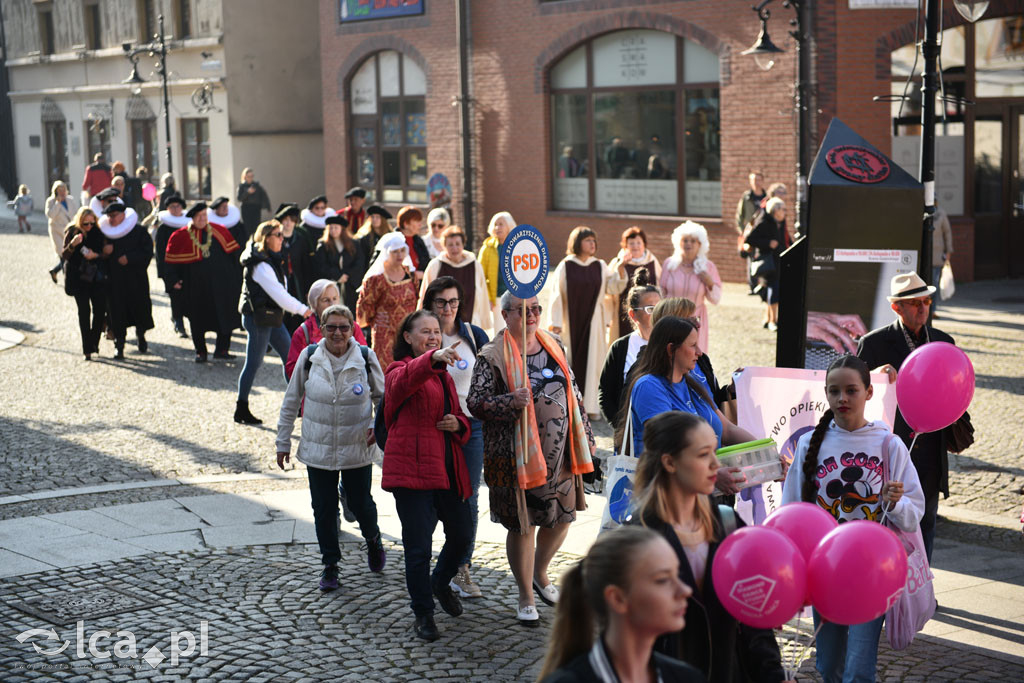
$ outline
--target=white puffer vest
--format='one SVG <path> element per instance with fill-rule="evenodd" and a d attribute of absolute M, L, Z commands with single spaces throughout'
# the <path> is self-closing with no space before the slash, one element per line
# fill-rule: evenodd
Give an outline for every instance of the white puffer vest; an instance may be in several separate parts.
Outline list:
<path fill-rule="evenodd" d="M 336 381 L 323 343 L 317 345 L 304 389 L 305 394 L 300 441 L 296 458 L 305 465 L 326 470 L 345 470 L 371 465 L 374 446 L 367 446 L 367 429 L 373 426 L 371 389 L 359 343 L 352 341 L 343 357 L 344 366 Z M 297 364 L 305 363 L 306 351 L 298 359 Z"/>

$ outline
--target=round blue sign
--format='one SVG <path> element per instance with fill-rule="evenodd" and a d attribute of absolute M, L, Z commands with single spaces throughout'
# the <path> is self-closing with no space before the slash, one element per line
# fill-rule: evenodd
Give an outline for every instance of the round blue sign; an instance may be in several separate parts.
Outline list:
<path fill-rule="evenodd" d="M 554 378 L 554 372 L 548 367 L 543 368 L 541 373 L 544 378 L 549 379 Z"/>
<path fill-rule="evenodd" d="M 524 224 L 518 226 L 510 232 L 501 248 L 499 271 L 507 290 L 514 296 L 520 299 L 529 299 L 538 295 L 545 284 L 549 271 L 549 255 L 546 242 L 540 232 L 532 226 Z"/>
<path fill-rule="evenodd" d="M 459 370 L 466 370 L 469 366 L 469 365 L 468 361 L 464 359 L 460 359 L 457 363 L 456 365 Z"/>
<path fill-rule="evenodd" d="M 355 384 L 352 390 L 354 394 L 358 396 L 362 394 L 364 390 L 361 384 Z"/>

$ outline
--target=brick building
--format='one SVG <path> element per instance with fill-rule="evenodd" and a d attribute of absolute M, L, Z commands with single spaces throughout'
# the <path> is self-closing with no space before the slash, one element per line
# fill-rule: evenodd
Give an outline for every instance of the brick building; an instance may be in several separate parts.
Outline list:
<path fill-rule="evenodd" d="M 668 235 L 684 217 L 705 224 L 712 239 L 711 256 L 726 279 L 743 279 L 743 263 L 735 255 L 734 211 L 750 168 L 762 169 L 768 182 L 782 181 L 795 193 L 796 120 L 792 96 L 796 69 L 794 43 L 787 33 L 793 12 L 775 2 L 769 30 L 784 52 L 767 73 L 740 52 L 752 44 L 760 26 L 748 0 L 511 0 L 496 3 L 458 0 L 320 0 L 326 188 L 336 198 L 350 185 L 363 184 L 377 200 L 389 205 L 428 204 L 427 180 L 440 172 L 451 182 L 454 221 L 465 224 L 459 34 L 459 7 L 463 10 L 469 101 L 471 227 L 479 240 L 492 213 L 508 209 L 518 222 L 540 226 L 556 255 L 574 225 L 588 224 L 599 234 L 599 256 L 613 257 L 621 230 L 636 223 L 649 233 L 652 248 L 662 259 L 671 253 Z M 1017 60 L 1024 52 L 1024 2 L 994 0 L 982 21 L 968 25 L 948 3 L 944 18 L 943 78 L 948 93 L 978 102 L 976 107 L 946 102 L 938 146 L 938 198 L 952 217 L 957 248 L 953 264 L 961 280 L 1022 274 L 1008 256 L 1024 237 L 1024 227 L 1014 213 L 1020 190 L 1014 169 L 1024 169 L 1024 76 Z M 838 117 L 916 174 L 920 95 L 912 76 L 905 104 L 872 101 L 872 97 L 902 93 L 914 61 L 916 0 L 843 0 L 812 3 L 814 149 L 832 117 Z"/>

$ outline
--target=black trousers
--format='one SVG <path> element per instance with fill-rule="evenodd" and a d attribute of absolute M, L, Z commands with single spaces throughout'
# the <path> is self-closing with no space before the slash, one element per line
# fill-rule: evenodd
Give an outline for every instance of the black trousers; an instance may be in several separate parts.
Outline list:
<path fill-rule="evenodd" d="M 98 352 L 98 344 L 101 335 L 106 314 L 106 293 L 100 288 L 93 289 L 75 294 L 74 297 L 77 305 L 79 325 L 82 339 L 83 353 L 88 354 Z"/>
<path fill-rule="evenodd" d="M 376 506 L 371 494 L 372 465 L 358 468 L 340 471 L 307 467 L 316 534 L 322 557 L 322 563 L 326 566 L 337 565 L 340 559 L 338 519 L 339 505 L 338 487 L 340 478 L 346 491 L 349 509 L 355 514 L 363 539 L 373 541 L 379 534 Z"/>
<path fill-rule="evenodd" d="M 197 328 L 195 324 L 190 320 L 191 334 L 196 354 L 203 356 L 208 355 L 205 337 L 208 330 Z M 230 348 L 231 330 L 226 331 L 216 331 L 215 353 L 226 353 Z"/>

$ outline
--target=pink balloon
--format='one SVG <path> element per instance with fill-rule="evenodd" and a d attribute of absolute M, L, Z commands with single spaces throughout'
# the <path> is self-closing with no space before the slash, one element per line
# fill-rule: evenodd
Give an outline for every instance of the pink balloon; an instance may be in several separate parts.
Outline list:
<path fill-rule="evenodd" d="M 152 201 L 158 194 L 157 189 L 152 183 L 145 183 L 142 188 L 142 195 L 144 200 L 148 201 Z"/>
<path fill-rule="evenodd" d="M 975 389 L 975 374 L 973 366 L 967 355 L 953 344 L 942 342 L 932 342 L 919 347 L 909 355 L 898 372 L 896 384 L 897 403 L 903 417 L 914 432 L 921 433 L 938 431 L 950 425 L 962 416 L 969 406 Z"/>
<path fill-rule="evenodd" d="M 729 535 L 722 543 L 713 557 L 712 576 L 717 596 L 728 612 L 740 622 L 758 628 L 774 628 L 785 624 L 803 605 L 806 592 L 806 564 L 796 545 L 781 532 L 761 526 L 743 527 Z"/>
<path fill-rule="evenodd" d="M 817 505 L 805 502 L 793 502 L 779 508 L 766 519 L 763 525 L 781 532 L 796 544 L 806 562 L 810 561 L 810 556 L 823 538 L 838 526 L 837 519 Z"/>
<path fill-rule="evenodd" d="M 868 622 L 884 614 L 900 595 L 906 583 L 908 566 L 906 551 L 895 533 L 876 522 L 864 520 L 845 522 L 825 536 L 812 554 L 807 567 L 809 589 L 812 603 L 826 621 L 843 625 L 852 625 Z"/>

